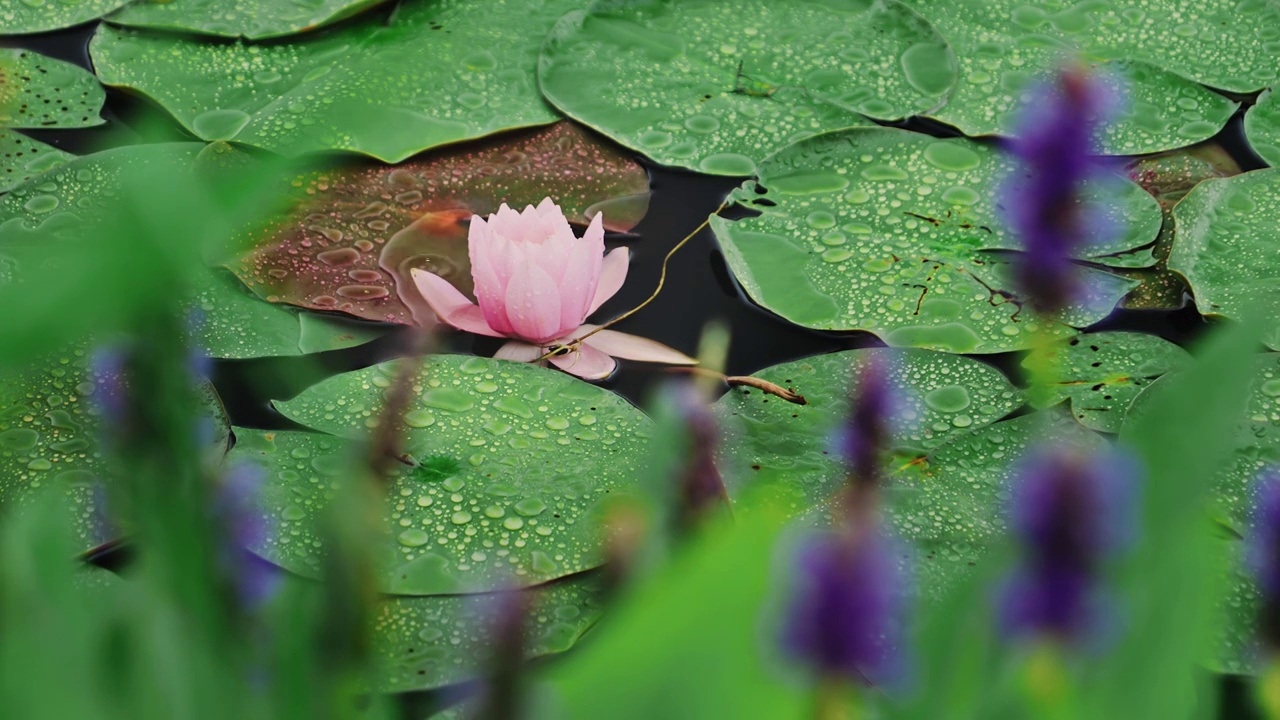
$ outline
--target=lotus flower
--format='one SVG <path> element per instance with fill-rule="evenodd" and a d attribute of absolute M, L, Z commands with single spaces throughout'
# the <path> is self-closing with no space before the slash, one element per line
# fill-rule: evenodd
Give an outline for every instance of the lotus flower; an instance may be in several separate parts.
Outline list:
<path fill-rule="evenodd" d="M 416 268 L 411 273 L 421 295 L 442 322 L 461 330 L 487 336 L 511 338 L 494 357 L 531 363 L 555 348 L 592 334 L 567 353 L 550 356 L 549 361 L 566 372 L 588 379 L 607 378 L 616 368 L 616 358 L 673 364 L 697 364 L 694 359 L 654 341 L 611 330 L 597 330 L 583 321 L 621 288 L 626 276 L 629 258 L 626 247 L 604 254 L 602 214 L 595 215 L 582 238 L 575 237 L 560 207 L 547 197 L 536 207 L 528 206 L 519 214 L 504 204 L 487 220 L 472 215 L 469 231 L 469 250 L 477 305 L 442 277 Z"/>

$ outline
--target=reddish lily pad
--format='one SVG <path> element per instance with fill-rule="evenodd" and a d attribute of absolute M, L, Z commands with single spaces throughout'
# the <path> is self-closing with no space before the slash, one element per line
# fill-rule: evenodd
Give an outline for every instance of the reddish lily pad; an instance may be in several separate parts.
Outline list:
<path fill-rule="evenodd" d="M 472 291 L 466 227 L 472 214 L 491 214 L 503 203 L 519 208 L 548 196 L 561 205 L 570 221 L 585 224 L 596 212 L 603 212 L 605 228 L 623 232 L 635 226 L 648 210 L 649 192 L 647 172 L 627 154 L 615 150 L 568 122 L 542 129 L 508 134 L 493 142 L 463 148 L 395 166 L 374 166 L 308 173 L 293 180 L 296 199 L 290 211 L 250 251 L 227 265 L 252 289 L 267 300 L 312 309 L 343 312 L 365 319 L 405 324 L 434 318 L 415 290 L 409 271 L 417 267 L 443 276 L 469 295 Z"/>

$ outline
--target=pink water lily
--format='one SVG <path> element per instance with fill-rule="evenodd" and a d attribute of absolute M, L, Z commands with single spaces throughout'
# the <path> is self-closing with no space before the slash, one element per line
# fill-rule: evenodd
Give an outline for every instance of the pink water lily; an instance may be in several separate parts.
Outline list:
<path fill-rule="evenodd" d="M 574 235 L 560 207 L 547 197 L 536 207 L 528 206 L 519 214 L 504 204 L 486 221 L 477 215 L 471 218 L 468 241 L 477 306 L 444 278 L 417 268 L 411 272 L 419 292 L 441 321 L 460 330 L 488 336 L 511 338 L 494 357 L 530 363 L 546 355 L 551 348 L 574 343 L 570 352 L 549 357 L 550 362 L 566 372 L 588 379 L 606 378 L 616 369 L 616 358 L 681 365 L 696 364 L 695 359 L 654 341 L 584 323 L 585 319 L 620 289 L 626 277 L 630 253 L 623 247 L 604 255 L 602 214 L 596 214 L 581 239 Z"/>

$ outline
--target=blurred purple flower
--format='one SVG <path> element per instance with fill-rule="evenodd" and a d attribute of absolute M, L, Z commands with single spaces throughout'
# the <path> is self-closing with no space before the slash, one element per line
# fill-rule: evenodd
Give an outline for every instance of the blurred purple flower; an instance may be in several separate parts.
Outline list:
<path fill-rule="evenodd" d="M 1081 195 L 1086 180 L 1104 175 L 1106 167 L 1094 157 L 1095 135 L 1113 102 L 1110 89 L 1087 74 L 1081 66 L 1070 66 L 1061 70 L 1053 80 L 1034 91 L 1009 147 L 1019 161 L 1020 169 L 1006 184 L 1002 204 L 1024 251 L 1015 260 L 1016 278 L 1022 292 L 1039 312 L 1057 313 L 1077 297 L 1078 283 L 1072 258 L 1088 238 L 1096 236 L 1100 228 L 1097 217 L 1091 217 Z"/>
<path fill-rule="evenodd" d="M 117 346 L 104 345 L 95 349 L 90 362 L 89 373 L 93 388 L 93 404 L 106 421 L 106 427 L 110 428 L 126 422 L 128 414 L 128 397 L 125 388 L 125 380 L 127 373 L 128 355 L 125 350 Z"/>
<path fill-rule="evenodd" d="M 231 583 L 242 607 L 249 609 L 257 608 L 271 597 L 278 583 L 279 574 L 274 567 L 251 553 L 250 549 L 268 540 L 270 529 L 260 507 L 261 488 L 266 478 L 266 472 L 255 464 L 243 463 L 228 468 L 214 499 L 214 517 L 221 535 L 218 556 L 223 571 Z"/>
<path fill-rule="evenodd" d="M 697 526 L 701 518 L 714 509 L 728 505 L 729 501 L 723 480 L 714 460 L 719 438 L 719 429 L 715 419 L 702 396 L 692 384 L 682 383 L 671 389 L 675 396 L 675 405 L 680 414 L 689 443 L 689 448 L 680 477 L 677 517 L 677 526 L 683 530 L 690 530 Z"/>
<path fill-rule="evenodd" d="M 1273 468 L 1265 471 L 1258 477 L 1256 510 L 1247 547 L 1247 559 L 1261 593 L 1261 606 L 1258 619 L 1260 639 L 1270 652 L 1280 652 L 1280 469 Z"/>
<path fill-rule="evenodd" d="M 844 531 L 811 536 L 803 541 L 795 556 L 791 595 L 784 613 L 781 642 L 784 652 L 825 679 L 841 678 L 864 684 L 891 684 L 901 678 L 901 635 L 902 583 L 889 542 L 875 527 L 863 532 Z"/>
<path fill-rule="evenodd" d="M 533 609 L 532 598 L 529 593 L 519 590 L 510 590 L 484 598 L 489 652 L 486 662 L 486 674 L 476 700 L 476 712 L 471 716 L 479 720 L 510 720 L 526 716 L 524 705 L 524 664 L 528 650 L 527 637 Z"/>
<path fill-rule="evenodd" d="M 1119 552 L 1132 541 L 1137 465 L 1133 457 L 1116 450 L 1091 452 L 1060 446 L 1043 449 L 1022 462 L 1011 509 L 1011 527 L 1024 548 L 1022 561 L 1005 585 L 1000 600 L 1002 624 L 1008 635 L 1050 637 L 1065 643 L 1086 642 L 1104 619 L 1100 572 L 1108 556 Z"/>
<path fill-rule="evenodd" d="M 887 363 L 874 356 L 862 365 L 851 392 L 851 409 L 845 425 L 838 430 L 835 444 L 848 469 L 849 485 L 856 489 L 869 492 L 878 487 L 882 471 L 882 455 L 888 448 L 897 401 L 894 390 L 890 383 Z"/>

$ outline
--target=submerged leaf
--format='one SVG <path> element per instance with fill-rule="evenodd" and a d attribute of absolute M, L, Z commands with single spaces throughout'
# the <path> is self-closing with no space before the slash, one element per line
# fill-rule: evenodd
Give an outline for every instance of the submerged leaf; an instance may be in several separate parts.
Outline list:
<path fill-rule="evenodd" d="M 0 128 L 76 128 L 100 125 L 104 122 L 99 114 L 105 101 L 105 92 L 94 76 L 78 66 L 23 49 L 0 49 Z"/>
<path fill-rule="evenodd" d="M 846 129 L 793 144 L 761 164 L 758 181 L 748 181 L 729 198 L 761 215 L 733 221 L 714 216 L 711 221 L 730 267 L 753 300 L 791 321 L 811 328 L 873 331 L 889 344 L 962 352 L 998 352 L 1028 347 L 1038 322 L 1014 293 L 1007 252 L 1019 247 L 996 204 L 997 186 L 1015 173 L 1014 163 L 991 147 L 961 139 L 942 140 L 894 129 Z M 1137 185 L 1118 177 L 1112 183 L 1091 185 L 1085 194 L 1116 232 L 1108 241 L 1089 245 L 1081 258 L 1094 264 L 1132 267 L 1155 262 L 1149 253 L 1132 252 L 1154 241 L 1161 221 L 1157 203 Z M 1085 299 L 1066 310 L 1065 321 L 1078 327 L 1103 318 L 1134 284 L 1094 267 L 1080 267 Z M 1054 324 L 1053 332 L 1068 333 L 1068 327 Z"/>
<path fill-rule="evenodd" d="M 432 357 L 415 383 L 413 399 L 403 423 L 405 460 L 394 468 L 387 499 L 386 519 L 390 533 L 381 554 L 384 564 L 380 589 L 395 594 L 446 594 L 494 590 L 510 583 L 532 585 L 598 566 L 602 553 L 600 514 L 606 500 L 631 488 L 645 454 L 650 421 L 622 398 L 563 374 L 529 365 L 474 357 L 448 355 Z M 232 458 L 253 460 L 268 468 L 272 479 L 264 490 L 267 511 L 279 522 L 282 532 L 254 551 L 292 571 L 316 577 L 322 552 L 318 523 L 338 477 L 345 472 L 357 439 L 377 426 L 385 392 L 396 372 L 393 363 L 334 377 L 277 406 L 287 418 L 343 437 L 308 432 L 239 430 Z"/>
<path fill-rule="evenodd" d="M 268 0 L 140 0 L 123 8 L 108 19 L 111 23 L 143 28 L 182 31 L 225 37 L 243 37 L 249 39 L 271 38 L 306 31 L 356 14 L 385 0 Z"/>
<path fill-rule="evenodd" d="M 551 123 L 558 117 L 541 98 L 534 75 L 540 40 L 556 19 L 579 4 L 577 0 L 532 0 L 516 10 L 501 0 L 442 0 L 438 2 L 404 3 L 389 22 L 375 17 L 280 44 L 211 43 L 176 35 L 157 35 L 102 25 L 90 46 L 95 67 L 105 84 L 130 88 L 156 100 L 195 135 L 206 140 L 230 140 L 288 155 L 327 150 L 349 150 L 394 163 L 427 148 L 480 137 L 505 129 Z"/>
<path fill-rule="evenodd" d="M 934 109 L 943 103 L 955 83 L 955 61 L 949 45 L 923 18 L 898 1 L 801 3 L 760 0 L 648 0 L 596 3 L 589 12 L 568 15 L 552 30 L 541 58 L 539 76 L 546 97 L 567 114 L 662 163 L 720 175 L 751 175 L 759 161 L 788 143 L 816 133 L 871 123 L 865 118 L 896 119 Z"/>
<path fill-rule="evenodd" d="M 392 167 L 378 165 L 313 173 L 293 179 L 294 202 L 287 216 L 274 223 L 265 238 L 252 240 L 253 249 L 229 266 L 256 292 L 267 299 L 319 310 L 336 310 L 367 319 L 405 324 L 432 321 L 434 317 L 414 286 L 410 271 L 416 268 L 439 274 L 469 295 L 473 291 L 466 228 L 472 214 L 487 215 L 505 203 L 517 210 L 551 196 L 564 210 L 569 221 L 583 224 L 600 211 L 606 228 L 622 232 L 636 226 L 648 208 L 648 175 L 637 162 L 567 122 L 536 131 L 513 133 L 491 142 L 438 154 Z"/>

